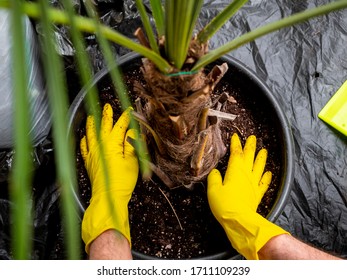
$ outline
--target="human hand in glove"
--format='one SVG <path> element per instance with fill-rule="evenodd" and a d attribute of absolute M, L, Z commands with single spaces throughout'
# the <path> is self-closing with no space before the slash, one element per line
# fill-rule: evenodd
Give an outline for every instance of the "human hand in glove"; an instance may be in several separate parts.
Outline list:
<path fill-rule="evenodd" d="M 106 104 L 103 109 L 100 137 L 100 144 L 97 140 L 97 136 L 95 122 L 93 116 L 88 116 L 86 126 L 86 136 L 83 137 L 80 143 L 81 152 L 92 187 L 92 196 L 88 207 L 85 212 L 82 223 L 82 238 L 85 244 L 86 251 L 89 255 L 89 244 L 102 233 L 110 229 L 115 229 L 124 235 L 131 245 L 130 231 L 128 215 L 128 204 L 137 181 L 139 170 L 138 160 L 135 153 L 133 146 L 127 141 L 127 137 L 135 138 L 135 129 L 128 130 L 131 108 L 126 109 L 113 127 L 113 111 L 110 104 Z M 102 160 L 101 153 L 103 150 L 104 160 Z"/>
<path fill-rule="evenodd" d="M 231 139 L 230 156 L 226 173 L 223 181 L 221 174 L 217 169 L 213 169 L 208 176 L 208 201 L 213 214 L 223 227 L 233 247 L 247 259 L 259 259 L 258 252 L 272 237 L 282 234 L 288 234 L 285 230 L 274 224 L 269 221 L 256 212 L 258 206 L 264 194 L 271 183 L 272 175 L 270 171 L 264 172 L 267 156 L 267 149 L 261 149 L 254 160 L 256 148 L 256 137 L 252 135 L 247 138 L 245 145 L 243 150 L 238 134 L 234 134 Z"/>

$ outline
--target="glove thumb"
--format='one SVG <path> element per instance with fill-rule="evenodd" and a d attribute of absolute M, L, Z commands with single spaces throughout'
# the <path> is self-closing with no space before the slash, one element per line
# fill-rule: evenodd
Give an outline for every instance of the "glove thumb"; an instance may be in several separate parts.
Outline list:
<path fill-rule="evenodd" d="M 125 137 L 124 146 L 124 157 L 126 157 L 131 156 L 135 154 L 135 149 L 133 145 L 136 137 L 136 131 L 135 129 L 131 129 L 129 130 L 128 130 Z"/>

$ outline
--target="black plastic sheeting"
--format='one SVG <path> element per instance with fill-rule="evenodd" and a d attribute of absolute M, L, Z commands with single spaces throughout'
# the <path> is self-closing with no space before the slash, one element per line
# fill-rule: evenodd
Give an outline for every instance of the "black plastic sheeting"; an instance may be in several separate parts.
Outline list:
<path fill-rule="evenodd" d="M 263 37 L 232 52 L 232 56 L 238 59 L 252 69 L 263 79 L 278 98 L 291 125 L 295 144 L 295 179 L 290 199 L 277 223 L 300 239 L 326 251 L 335 253 L 343 258 L 347 258 L 347 137 L 339 133 L 317 118 L 319 112 L 347 78 L 347 10 L 332 13 Z M 63 251 L 63 238 L 59 208 L 59 193 L 54 183 L 53 153 L 49 149 L 45 149 L 39 165 L 36 169 L 33 193 L 35 219 L 34 224 L 34 248 L 33 259 L 65 259 Z M 326 0 L 291 1 L 285 0 L 250 0 L 235 17 L 228 22 L 211 40 L 209 49 L 213 49 L 246 32 L 262 25 L 292 14 L 330 2 Z M 118 0 L 98 0 L 100 15 L 105 22 L 133 39 L 133 33 L 141 23 L 133 1 L 125 0 L 123 7 Z M 0 182 L 0 259 L 12 259 L 10 247 L 10 226 L 9 209 L 11 204 L 8 200 L 7 182 Z M 65 60 L 68 79 L 74 74 L 73 49 L 65 28 L 56 28 L 59 41 L 59 51 Z M 224 0 L 207 0 L 204 5 L 199 24 L 203 26 L 224 7 L 231 1 Z M 104 64 L 96 43 L 94 36 L 87 37 L 88 51 L 92 57 L 95 72 L 103 68 Z M 123 55 L 129 51 L 114 44 L 113 48 L 117 56 Z M 83 15 L 82 1 L 75 0 L 77 10 Z M 71 101 L 78 90 L 78 86 L 71 84 Z M 1 158 L 0 162 L 8 162 L 8 158 Z M 51 1 L 58 6 L 60 1 Z M 5 163 L 1 169 L 8 167 Z"/>

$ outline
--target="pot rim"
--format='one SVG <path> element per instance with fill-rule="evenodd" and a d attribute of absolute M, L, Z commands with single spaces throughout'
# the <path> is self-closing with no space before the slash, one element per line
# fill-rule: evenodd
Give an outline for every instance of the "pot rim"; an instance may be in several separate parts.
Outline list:
<path fill-rule="evenodd" d="M 263 93 L 276 113 L 278 120 L 281 125 L 281 134 L 283 138 L 284 150 L 284 161 L 285 165 L 283 169 L 284 173 L 280 190 L 280 194 L 275 201 L 274 206 L 270 211 L 266 218 L 271 222 L 275 222 L 282 213 L 289 198 L 292 187 L 294 176 L 294 142 L 290 126 L 287 118 L 276 98 L 265 82 L 251 69 L 242 62 L 228 54 L 226 54 L 220 58 L 238 69 L 243 74 L 249 77 L 257 86 L 261 88 Z M 72 129 L 74 122 L 74 117 L 77 113 L 89 89 L 94 86 L 110 72 L 106 67 L 95 74 L 92 80 L 81 89 L 72 102 L 69 109 L 69 119 L 68 128 L 69 134 L 73 133 Z M 141 57 L 141 55 L 135 52 L 131 52 L 120 57 L 117 63 L 119 66 L 131 60 L 136 59 Z M 197 259 L 224 259 L 229 256 L 227 252 L 223 252 L 212 255 L 196 258 Z M 75 189 L 73 190 L 73 194 L 80 212 L 84 213 L 85 209 L 81 202 Z M 154 257 L 150 257 L 144 254 L 132 250 L 133 256 L 143 259 L 157 259 Z M 240 259 L 241 255 L 237 255 L 231 258 L 234 259 Z"/>

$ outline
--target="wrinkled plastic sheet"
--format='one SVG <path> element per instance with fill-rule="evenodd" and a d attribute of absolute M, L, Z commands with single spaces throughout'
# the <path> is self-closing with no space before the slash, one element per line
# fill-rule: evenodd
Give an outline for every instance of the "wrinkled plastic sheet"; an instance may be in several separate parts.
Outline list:
<path fill-rule="evenodd" d="M 263 37 L 230 53 L 256 72 L 267 84 L 277 97 L 285 112 L 291 126 L 295 144 L 295 177 L 290 199 L 277 223 L 300 239 L 317 247 L 345 258 L 347 257 L 347 138 L 317 118 L 319 112 L 347 78 L 347 10 L 332 13 Z M 53 159 L 49 158 L 37 169 L 36 193 L 35 200 L 35 214 L 34 259 L 59 259 L 65 257 L 58 253 L 62 236 L 60 223 L 56 221 L 59 217 L 59 194 L 53 180 L 44 180 L 38 175 L 52 172 L 50 165 Z M 232 19 L 211 39 L 210 50 L 246 32 L 267 23 L 306 9 L 330 2 L 326 0 L 291 1 L 283 0 L 250 0 L 238 14 Z M 132 33 L 141 23 L 133 2 L 125 0 L 124 7 L 116 6 L 113 0 L 95 1 L 100 4 L 103 20 L 133 39 Z M 8 215 L 10 204 L 4 197 L 4 186 L 0 184 L 0 258 L 11 258 L 9 243 L 10 238 L 9 231 L 11 221 Z M 207 0 L 198 23 L 203 26 L 225 6 L 231 1 L 225 0 Z M 73 60 L 73 48 L 67 37 L 66 30 L 57 28 L 57 35 L 66 40 L 61 40 L 60 51 L 66 62 L 66 69 L 74 69 Z M 96 72 L 102 68 L 104 64 L 94 38 L 90 35 L 88 48 Z M 117 57 L 129 51 L 119 46 L 113 46 Z M 81 3 L 75 0 L 78 9 L 82 12 Z M 70 93 L 74 95 L 78 92 L 74 88 Z"/>

